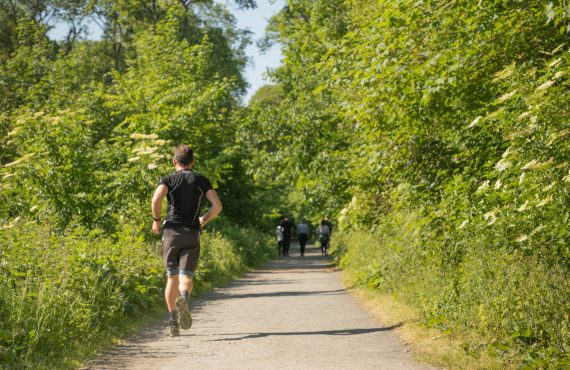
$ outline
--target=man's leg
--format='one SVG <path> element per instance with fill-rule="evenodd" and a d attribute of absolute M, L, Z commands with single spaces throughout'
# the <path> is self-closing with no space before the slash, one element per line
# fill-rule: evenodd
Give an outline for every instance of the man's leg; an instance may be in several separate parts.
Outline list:
<path fill-rule="evenodd" d="M 176 233 L 169 227 L 165 227 L 163 230 L 163 236 L 162 240 L 163 246 L 163 259 L 168 272 L 168 276 L 165 291 L 165 299 L 169 314 L 169 322 L 168 327 L 170 336 L 175 336 L 179 335 L 179 319 L 175 301 L 179 294 L 178 288 L 179 282 L 177 263 L 177 250 L 175 241 L 176 237 Z"/>
<path fill-rule="evenodd" d="M 175 305 L 179 314 L 179 320 L 181 328 L 186 330 L 191 328 L 192 324 L 192 320 L 189 303 L 189 298 L 193 287 L 192 278 L 192 272 L 181 270 L 178 287 L 181 295 L 177 297 L 175 301 Z"/>
<path fill-rule="evenodd" d="M 165 297 L 169 313 L 170 312 L 176 311 L 176 307 L 175 303 L 176 299 L 180 294 L 179 289 L 180 280 L 178 275 L 169 275 L 168 278 L 165 291 Z"/>
<path fill-rule="evenodd" d="M 190 295 L 193 288 L 193 276 L 197 267 L 200 253 L 199 234 L 199 230 L 188 230 L 184 235 L 186 245 L 190 245 L 180 255 L 179 264 L 180 268 L 179 273 L 179 286 L 180 296 L 177 298 L 175 303 L 179 314 L 179 320 L 181 328 L 186 330 L 191 328 L 192 324 L 192 320 L 189 302 Z"/>
<path fill-rule="evenodd" d="M 165 292 L 165 298 L 167 306 L 169 313 L 169 336 L 179 336 L 179 323 L 178 312 L 175 303 L 176 299 L 179 294 L 178 290 L 179 280 L 178 275 L 173 275 L 169 274 L 167 281 Z"/>
<path fill-rule="evenodd" d="M 180 293 L 180 295 L 186 295 L 190 296 L 191 292 L 193 288 L 193 281 L 191 276 L 185 275 L 180 275 L 178 288 Z"/>

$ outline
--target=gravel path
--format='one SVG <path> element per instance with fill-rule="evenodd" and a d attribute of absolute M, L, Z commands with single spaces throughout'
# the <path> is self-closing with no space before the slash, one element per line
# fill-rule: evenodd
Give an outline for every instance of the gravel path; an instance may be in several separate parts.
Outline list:
<path fill-rule="evenodd" d="M 224 288 L 217 289 L 192 302 L 193 326 L 189 331 L 181 331 L 181 336 L 172 338 L 166 336 L 166 320 L 148 328 L 125 344 L 118 346 L 94 360 L 87 368 L 94 369 L 339 369 L 433 369 L 413 361 L 408 347 L 402 345 L 393 332 L 394 327 L 382 327 L 372 317 L 343 286 L 340 275 L 316 249 L 309 248 L 305 258 L 297 256 L 277 259 Z"/>

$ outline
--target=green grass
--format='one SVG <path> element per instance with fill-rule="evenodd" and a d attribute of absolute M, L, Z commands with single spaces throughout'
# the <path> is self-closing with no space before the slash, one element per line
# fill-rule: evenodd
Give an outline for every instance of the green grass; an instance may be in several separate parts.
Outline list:
<path fill-rule="evenodd" d="M 548 264 L 536 257 L 499 250 L 475 248 L 466 251 L 458 263 L 438 264 L 437 255 L 430 255 L 430 249 L 437 248 L 438 239 L 428 239 L 429 232 L 424 229 L 419 218 L 409 212 L 385 218 L 386 223 L 374 233 L 356 232 L 349 234 L 337 234 L 334 253 L 338 263 L 348 274 L 350 283 L 394 298 L 402 304 L 408 305 L 418 313 L 418 323 L 426 328 L 437 330 L 441 335 L 462 338 L 461 349 L 468 355 L 475 358 L 494 358 L 496 363 L 506 366 L 516 364 L 521 368 L 561 368 L 569 365 L 570 319 L 566 297 L 570 296 L 567 271 L 562 265 Z M 474 237 L 471 241 L 475 245 L 478 239 Z"/>
<path fill-rule="evenodd" d="M 72 227 L 63 234 L 52 232 L 50 226 L 29 223 L 0 231 L 0 240 L 3 246 L 0 255 L 0 368 L 75 368 L 96 353 L 164 314 L 164 295 L 165 273 L 160 252 L 160 242 L 155 240 L 148 241 L 134 228 L 127 226 L 111 238 L 96 230 L 88 231 L 81 227 Z M 227 225 L 227 237 L 222 231 L 202 234 L 202 254 L 196 278 L 196 294 L 234 279 L 255 263 L 263 260 L 271 255 L 270 242 L 265 243 L 263 237 L 256 236 L 257 242 L 248 244 L 248 254 L 244 253 L 246 240 L 231 237 L 241 233 L 253 238 L 253 230 L 237 230 Z"/>

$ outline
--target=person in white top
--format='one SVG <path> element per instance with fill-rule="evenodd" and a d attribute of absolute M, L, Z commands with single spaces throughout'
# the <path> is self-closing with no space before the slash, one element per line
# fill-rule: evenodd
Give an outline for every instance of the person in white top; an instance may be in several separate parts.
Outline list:
<path fill-rule="evenodd" d="M 278 249 L 278 256 L 281 256 L 283 253 L 283 229 L 281 225 L 278 225 L 276 229 L 276 233 Z"/>

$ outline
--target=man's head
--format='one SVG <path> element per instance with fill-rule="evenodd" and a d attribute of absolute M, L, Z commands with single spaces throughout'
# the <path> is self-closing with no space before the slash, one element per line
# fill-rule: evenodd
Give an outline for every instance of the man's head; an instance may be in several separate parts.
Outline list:
<path fill-rule="evenodd" d="M 181 167 L 191 167 L 194 163 L 193 150 L 187 145 L 180 145 L 174 149 L 174 155 L 173 159 L 175 166 L 177 165 Z"/>

